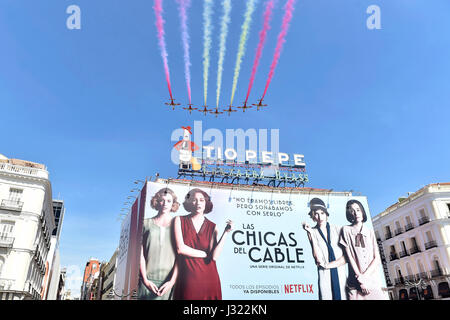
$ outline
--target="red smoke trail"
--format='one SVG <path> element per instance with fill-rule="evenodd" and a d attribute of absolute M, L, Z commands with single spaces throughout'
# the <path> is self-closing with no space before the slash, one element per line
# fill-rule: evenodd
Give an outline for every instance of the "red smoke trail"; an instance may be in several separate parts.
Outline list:
<path fill-rule="evenodd" d="M 156 18 L 156 22 L 158 42 L 160 48 L 164 66 L 166 79 L 169 91 L 170 98 L 173 99 L 171 87 L 169 70 L 168 63 L 168 55 L 166 50 L 166 46 L 164 34 L 165 34 L 164 29 L 164 20 L 162 17 L 163 8 L 162 10 L 162 0 L 154 0 L 154 10 Z"/>
<path fill-rule="evenodd" d="M 283 45 L 285 41 L 285 37 L 287 33 L 289 28 L 289 24 L 292 18 L 294 7 L 295 0 L 288 0 L 284 8 L 285 9 L 285 13 L 283 18 L 281 31 L 279 35 L 278 34 L 278 39 L 273 60 L 271 65 L 269 75 L 266 84 L 262 99 L 264 99 L 273 76 L 276 67 L 278 63 Z"/>
<path fill-rule="evenodd" d="M 272 13 L 274 6 L 274 0 L 266 1 L 266 6 L 264 14 L 264 21 L 263 28 L 259 34 L 259 41 L 253 66 L 249 84 L 246 98 L 245 102 L 246 104 L 254 82 L 256 73 L 262 53 L 264 46 L 268 30 L 270 29 L 270 22 Z"/>

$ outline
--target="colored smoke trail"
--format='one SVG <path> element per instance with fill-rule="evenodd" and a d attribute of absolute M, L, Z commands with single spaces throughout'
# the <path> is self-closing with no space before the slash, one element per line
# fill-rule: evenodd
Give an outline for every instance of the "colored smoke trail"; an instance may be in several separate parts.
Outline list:
<path fill-rule="evenodd" d="M 268 89 L 270 83 L 274 74 L 275 69 L 278 63 L 283 45 L 285 41 L 285 38 L 289 28 L 289 24 L 292 18 L 294 9 L 295 0 L 288 0 L 284 8 L 285 9 L 285 13 L 283 18 L 281 31 L 278 37 L 277 46 L 276 44 L 275 52 L 272 63 L 270 69 L 264 92 L 261 99 L 264 99 Z"/>
<path fill-rule="evenodd" d="M 191 87 L 190 85 L 191 81 L 190 66 L 191 66 L 189 50 L 189 37 L 187 21 L 187 10 L 190 6 L 191 3 L 190 0 L 177 0 L 179 7 L 179 12 L 181 23 L 181 32 L 184 55 L 185 77 L 188 92 L 189 104 L 191 104 Z"/>
<path fill-rule="evenodd" d="M 228 27 L 230 20 L 230 14 L 232 6 L 231 5 L 231 0 L 223 0 L 222 4 L 223 8 L 223 15 L 221 21 L 221 28 L 220 39 L 219 54 L 218 67 L 217 76 L 216 107 L 218 107 L 219 103 L 221 89 L 222 81 L 223 65 L 226 52 L 226 40 L 228 32 Z"/>
<path fill-rule="evenodd" d="M 208 81 L 210 61 L 210 51 L 211 45 L 212 23 L 211 19 L 212 15 L 212 10 L 213 0 L 204 0 L 203 23 L 204 31 L 203 38 L 204 42 L 203 61 L 203 67 L 204 89 L 204 100 L 205 106 L 207 103 Z"/>
<path fill-rule="evenodd" d="M 260 32 L 259 37 L 260 37 L 256 53 L 254 62 L 250 79 L 246 98 L 245 103 L 247 102 L 253 85 L 257 69 L 259 65 L 260 60 L 266 39 L 268 30 L 270 29 L 270 22 L 273 10 L 275 4 L 274 0 L 266 1 L 265 13 L 264 11 L 264 22 L 262 30 Z"/>
<path fill-rule="evenodd" d="M 236 64 L 234 72 L 232 91 L 230 104 L 234 103 L 233 102 L 240 70 L 242 59 L 245 53 L 245 46 L 248 38 L 248 34 L 250 30 L 250 26 L 253 12 L 254 12 L 257 0 L 248 0 L 247 5 L 246 11 L 244 17 L 245 17 L 241 33 L 238 51 L 237 56 Z"/>
<path fill-rule="evenodd" d="M 157 36 L 162 58 L 163 60 L 164 67 L 166 79 L 171 100 L 173 99 L 170 80 L 170 76 L 168 64 L 168 56 L 166 48 L 166 44 L 164 34 L 165 36 L 164 27 L 164 20 L 162 17 L 163 8 L 162 10 L 162 0 L 155 0 L 153 6 L 156 18 Z"/>

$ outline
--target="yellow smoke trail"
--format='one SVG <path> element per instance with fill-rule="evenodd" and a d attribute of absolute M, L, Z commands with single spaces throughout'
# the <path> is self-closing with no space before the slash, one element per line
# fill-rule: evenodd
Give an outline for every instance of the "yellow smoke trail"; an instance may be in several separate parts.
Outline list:
<path fill-rule="evenodd" d="M 210 59 L 211 38 L 212 30 L 212 20 L 211 22 L 213 0 L 205 0 L 204 3 L 203 19 L 204 29 L 203 40 L 204 40 L 203 63 L 204 92 L 205 106 L 207 103 L 208 81 Z"/>
<path fill-rule="evenodd" d="M 230 14 L 232 6 L 231 5 L 231 0 L 223 0 L 222 4 L 223 8 L 223 15 L 221 21 L 221 32 L 220 37 L 219 56 L 218 65 L 217 80 L 216 103 L 216 107 L 218 107 L 219 103 L 221 89 L 222 81 L 223 65 L 226 52 L 226 40 L 228 32 L 228 25 L 230 21 Z"/>
<path fill-rule="evenodd" d="M 245 47 L 250 29 L 251 19 L 252 21 L 252 15 L 255 9 L 258 0 L 248 0 L 246 11 L 244 16 L 245 18 L 243 23 L 242 28 L 237 56 L 236 64 L 234 73 L 233 84 L 232 89 L 231 100 L 230 104 L 232 105 L 234 98 L 235 93 L 241 65 L 242 59 L 245 53 Z"/>

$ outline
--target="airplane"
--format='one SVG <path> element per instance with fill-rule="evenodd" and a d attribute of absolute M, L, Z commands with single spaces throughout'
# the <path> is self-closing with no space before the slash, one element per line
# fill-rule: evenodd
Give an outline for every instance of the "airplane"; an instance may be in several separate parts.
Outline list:
<path fill-rule="evenodd" d="M 243 106 L 239 106 L 236 108 L 240 108 L 244 110 L 243 111 L 244 113 L 246 109 L 252 108 L 252 106 L 247 106 L 246 103 L 245 101 Z"/>
<path fill-rule="evenodd" d="M 180 105 L 179 103 L 175 103 L 173 98 L 170 98 L 170 102 L 166 102 L 165 104 L 169 106 L 172 106 L 173 110 L 175 109 L 175 106 Z"/>
<path fill-rule="evenodd" d="M 252 104 L 253 106 L 257 106 L 257 110 L 259 111 L 260 107 L 264 107 L 268 105 L 266 104 L 262 104 L 263 99 L 259 100 L 258 104 Z"/>
<path fill-rule="evenodd" d="M 206 105 L 205 104 L 202 108 L 204 109 L 200 109 L 197 111 L 202 112 L 203 112 L 206 117 L 206 113 L 210 112 L 212 110 L 207 108 L 209 107 Z"/>
<path fill-rule="evenodd" d="M 188 104 L 189 107 L 183 107 L 184 110 L 188 110 L 190 114 L 193 110 L 197 110 L 199 108 L 192 108 L 192 104 Z"/>
<path fill-rule="evenodd" d="M 229 117 L 231 113 L 232 112 L 237 112 L 237 110 L 235 110 L 231 109 L 235 107 L 231 105 L 226 109 L 223 109 L 224 111 L 228 113 Z"/>
<path fill-rule="evenodd" d="M 219 114 L 223 114 L 223 112 L 221 112 L 217 109 L 219 108 L 216 108 L 215 111 L 210 111 L 211 114 L 215 114 L 217 118 L 218 113 Z"/>

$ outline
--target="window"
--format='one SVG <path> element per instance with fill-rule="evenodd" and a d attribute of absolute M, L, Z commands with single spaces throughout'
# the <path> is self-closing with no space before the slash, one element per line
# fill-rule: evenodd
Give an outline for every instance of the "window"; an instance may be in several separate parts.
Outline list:
<path fill-rule="evenodd" d="M 11 221 L 7 221 L 3 220 L 0 224 L 0 236 L 2 236 L 6 237 L 11 235 L 13 231 L 15 223 L 16 222 Z"/>
<path fill-rule="evenodd" d="M 386 226 L 385 228 L 385 232 L 386 240 L 392 238 L 392 236 L 391 231 L 389 226 Z"/>
<path fill-rule="evenodd" d="M 404 257 L 408 255 L 408 252 L 404 241 L 401 241 L 400 244 L 401 249 L 400 254 L 400 258 Z"/>
<path fill-rule="evenodd" d="M 420 209 L 419 211 L 421 219 L 422 218 L 426 216 L 425 211 L 424 209 Z"/>
<path fill-rule="evenodd" d="M 419 225 L 422 225 L 430 221 L 430 219 L 427 215 L 425 211 L 426 210 L 422 208 L 422 209 L 419 210 Z"/>
<path fill-rule="evenodd" d="M 413 237 L 410 239 L 411 243 L 410 254 L 416 254 L 414 253 L 420 252 L 420 250 L 418 246 L 417 241 L 415 237 Z"/>
<path fill-rule="evenodd" d="M 12 188 L 10 188 L 9 198 L 8 199 L 15 202 L 19 202 L 21 200 L 23 191 L 22 189 Z"/>
<path fill-rule="evenodd" d="M 423 265 L 421 261 L 419 261 L 418 264 L 419 271 L 422 273 L 425 272 Z"/>

